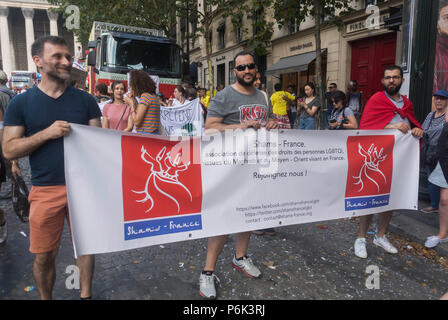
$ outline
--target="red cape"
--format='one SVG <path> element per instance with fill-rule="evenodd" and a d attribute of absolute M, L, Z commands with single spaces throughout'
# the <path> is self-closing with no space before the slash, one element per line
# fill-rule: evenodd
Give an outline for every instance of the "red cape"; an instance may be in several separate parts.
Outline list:
<path fill-rule="evenodd" d="M 384 129 L 387 124 L 392 120 L 397 112 L 403 118 L 407 118 L 411 124 L 411 128 L 415 127 L 422 128 L 414 113 L 412 103 L 406 96 L 402 96 L 404 103 L 404 107 L 401 109 L 397 108 L 393 102 L 386 96 L 385 91 L 383 91 L 375 94 L 369 99 L 362 114 L 360 125 L 360 129 L 376 130 L 380 129 Z"/>

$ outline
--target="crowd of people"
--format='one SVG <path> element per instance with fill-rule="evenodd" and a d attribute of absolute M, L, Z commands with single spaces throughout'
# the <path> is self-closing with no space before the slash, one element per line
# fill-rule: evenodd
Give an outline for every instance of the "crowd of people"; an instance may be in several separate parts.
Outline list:
<path fill-rule="evenodd" d="M 329 89 L 324 96 L 324 103 L 321 103 L 316 91 L 315 84 L 311 82 L 306 83 L 300 91 L 301 94 L 297 94 L 297 87 L 289 83 L 283 91 L 282 86 L 279 82 L 273 86 L 275 91 L 270 97 L 270 101 L 273 109 L 273 115 L 280 128 L 284 129 L 317 130 L 320 126 L 320 113 L 326 111 L 327 115 L 324 127 L 331 130 L 338 129 L 357 129 L 360 121 L 364 100 L 362 94 L 359 90 L 357 80 L 349 81 L 346 92 L 338 90 L 336 83 L 331 83 L 328 88 Z M 263 90 L 261 81 L 256 81 L 254 87 L 267 93 L 265 85 Z"/>
<path fill-rule="evenodd" d="M 110 89 L 105 83 L 99 83 L 95 86 L 94 93 L 94 97 L 102 113 L 102 127 L 104 128 L 143 133 L 160 134 L 160 123 L 159 110 L 161 106 L 168 107 L 174 107 L 182 105 L 199 97 L 204 121 L 206 117 L 208 107 L 210 103 L 210 92 L 204 88 L 196 88 L 186 82 L 181 85 L 177 85 L 169 98 L 164 96 L 163 92 L 157 92 L 154 80 L 145 71 L 132 70 L 130 73 L 130 78 L 129 89 L 125 81 L 118 80 L 111 82 Z"/>
<path fill-rule="evenodd" d="M 275 92 L 269 97 L 263 84 L 252 54 L 248 52 L 238 53 L 234 59 L 235 83 L 226 87 L 220 86 L 213 98 L 203 87 L 197 89 L 187 85 L 175 87 L 172 97 L 168 98 L 157 92 L 154 80 L 143 70 L 131 70 L 129 83 L 114 81 L 109 88 L 103 84 L 97 85 L 93 96 L 68 84 L 72 59 L 66 41 L 60 37 L 48 36 L 36 40 L 32 46 L 31 52 L 34 62 L 42 75 L 42 83 L 15 97 L 5 86 L 7 76 L 0 72 L 1 128 L 3 157 L 12 163 L 14 175 L 20 175 L 17 159 L 26 156 L 30 159 L 32 188 L 29 196 L 30 208 L 30 252 L 35 255 L 33 270 L 36 286 L 42 299 L 51 299 L 55 278 L 55 263 L 65 219 L 69 217 L 64 169 L 63 137 L 71 133 L 69 122 L 117 130 L 130 131 L 151 135 L 160 133 L 160 106 L 176 106 L 199 97 L 203 108 L 205 130 L 245 129 L 250 128 L 314 130 L 318 127 L 317 119 L 322 105 L 317 96 L 314 84 L 310 82 L 304 85 L 302 96 L 298 97 L 292 85 L 283 90 L 280 84 L 275 85 Z M 434 93 L 435 110 L 428 115 L 422 127 L 415 116 L 411 101 L 399 93 L 404 80 L 402 70 L 398 65 L 385 68 L 382 80 L 384 90 L 373 95 L 364 106 L 362 93 L 358 89 L 356 81 L 350 81 L 348 93 L 338 90 L 335 83 L 329 84 L 329 91 L 325 96 L 329 116 L 327 126 L 329 130 L 344 129 L 397 129 L 404 134 L 410 133 L 418 139 L 423 137 L 424 163 L 430 182 L 431 207 L 425 209 L 426 213 L 439 211 L 440 229 L 438 235 L 429 236 L 425 244 L 429 249 L 448 240 L 448 117 L 446 110 L 448 103 L 448 92 L 442 89 Z M 215 285 L 215 266 L 229 235 L 209 237 L 205 264 L 199 278 L 199 291 L 201 296 L 212 299 L 217 297 Z M 247 253 L 251 232 L 236 233 L 235 253 L 231 266 L 252 278 L 260 278 L 261 272 Z M 91 299 L 94 264 L 94 255 L 78 256 L 77 263 L 80 269 L 81 299 Z M 387 228 L 392 216 L 392 212 L 379 213 L 379 224 L 373 243 L 389 253 L 396 254 L 397 250 L 386 237 Z M 362 216 L 357 238 L 354 243 L 355 255 L 361 258 L 367 258 L 366 235 L 373 216 Z M 0 242 L 5 242 L 7 233 L 4 211 L 0 210 Z M 276 234 L 274 229 L 255 231 L 259 234 Z M 240 112 L 241 108 L 257 108 L 258 112 Z M 0 173 L 0 183 L 5 181 L 3 161 Z"/>

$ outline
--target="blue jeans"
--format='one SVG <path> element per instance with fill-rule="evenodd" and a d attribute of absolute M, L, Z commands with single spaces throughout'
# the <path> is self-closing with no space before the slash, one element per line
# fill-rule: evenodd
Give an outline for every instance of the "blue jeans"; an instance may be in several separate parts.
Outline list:
<path fill-rule="evenodd" d="M 298 129 L 301 130 L 315 130 L 316 128 L 316 122 L 314 118 L 315 117 L 310 117 L 306 118 L 300 118 L 299 127 Z"/>
<path fill-rule="evenodd" d="M 439 208 L 440 196 L 440 187 L 436 185 L 435 185 L 428 181 L 428 191 L 430 200 L 430 204 L 432 208 Z M 429 167 L 426 167 L 426 171 L 428 178 L 431 173 L 431 171 Z"/>

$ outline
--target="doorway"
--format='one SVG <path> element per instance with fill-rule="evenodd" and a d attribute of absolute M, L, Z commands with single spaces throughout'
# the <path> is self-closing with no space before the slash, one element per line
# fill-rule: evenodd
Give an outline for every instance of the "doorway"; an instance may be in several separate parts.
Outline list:
<path fill-rule="evenodd" d="M 364 102 L 365 102 L 376 92 L 383 90 L 381 80 L 383 76 L 383 72 L 386 67 L 395 64 L 396 54 L 396 32 L 383 35 L 364 39 L 356 41 L 351 44 L 352 48 L 351 73 L 350 80 L 357 80 L 359 90 L 363 92 Z"/>

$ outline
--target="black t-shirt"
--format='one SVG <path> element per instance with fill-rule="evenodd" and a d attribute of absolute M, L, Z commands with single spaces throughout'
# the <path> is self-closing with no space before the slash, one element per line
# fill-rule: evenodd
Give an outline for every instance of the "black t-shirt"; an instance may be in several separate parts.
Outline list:
<path fill-rule="evenodd" d="M 72 123 L 88 125 L 89 120 L 101 117 L 101 113 L 95 99 L 87 93 L 69 86 L 61 96 L 56 99 L 50 97 L 43 92 L 36 86 L 15 97 L 10 102 L 5 113 L 4 126 L 25 126 L 25 136 L 29 137 L 49 127 L 57 120 L 67 121 Z M 31 181 L 33 186 L 65 185 L 63 137 L 57 139 L 49 140 L 29 155 L 32 176 Z"/>

